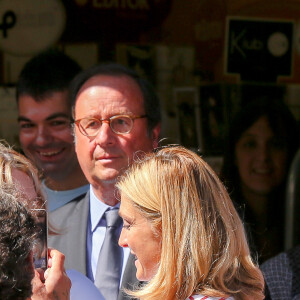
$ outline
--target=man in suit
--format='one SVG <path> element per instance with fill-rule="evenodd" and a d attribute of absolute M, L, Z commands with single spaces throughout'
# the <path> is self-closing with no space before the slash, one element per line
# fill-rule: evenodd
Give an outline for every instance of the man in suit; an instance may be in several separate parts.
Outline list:
<path fill-rule="evenodd" d="M 72 59 L 60 51 L 52 50 L 47 50 L 35 56 L 26 63 L 20 74 L 17 84 L 17 94 L 19 135 L 22 148 L 27 157 L 42 171 L 44 178 L 42 182 L 42 186 L 47 196 L 49 211 L 54 210 L 71 200 L 86 193 L 88 186 L 86 179 L 79 165 L 75 151 L 74 140 L 71 127 L 71 105 L 69 101 L 68 88 L 71 81 L 81 70 L 80 66 Z"/>
<path fill-rule="evenodd" d="M 71 86 L 71 95 L 75 124 L 75 147 L 79 162 L 84 173 L 90 184 L 90 189 L 84 198 L 74 200 L 51 214 L 51 220 L 63 234 L 50 237 L 49 244 L 64 253 L 66 257 L 66 268 L 74 268 L 86 275 L 93 281 L 107 300 L 126 299 L 124 293 L 119 292 L 119 288 L 131 288 L 136 281 L 135 257 L 130 254 L 130 250 L 120 248 L 115 240 L 116 252 L 121 249 L 121 270 L 118 276 L 118 290 L 116 296 L 108 296 L 101 286 L 101 282 L 110 277 L 99 262 L 104 250 L 107 229 L 106 228 L 107 222 L 106 212 L 119 208 L 119 200 L 115 185 L 118 178 L 133 161 L 136 153 L 148 152 L 157 147 L 160 130 L 160 110 L 159 101 L 151 85 L 131 70 L 118 64 L 111 63 L 94 66 L 78 75 L 74 80 Z M 113 259 L 113 253 L 108 253 L 105 259 L 110 263 Z M 121 223 L 118 227 L 118 236 L 121 232 Z M 113 280 L 106 280 L 108 285 Z M 105 279 L 98 280 L 98 276 Z"/>

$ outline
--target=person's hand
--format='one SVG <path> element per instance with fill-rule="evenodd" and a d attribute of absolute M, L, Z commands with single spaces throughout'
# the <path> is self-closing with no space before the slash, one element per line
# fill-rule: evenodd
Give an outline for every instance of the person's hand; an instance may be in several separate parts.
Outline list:
<path fill-rule="evenodd" d="M 48 264 L 49 268 L 43 274 L 43 269 L 35 270 L 35 276 L 32 282 L 32 291 L 33 293 L 31 297 L 32 300 L 70 300 L 70 294 L 71 282 L 68 276 L 66 275 L 64 267 L 64 262 L 65 258 L 63 254 L 56 250 L 52 249 L 49 252 L 49 257 Z"/>

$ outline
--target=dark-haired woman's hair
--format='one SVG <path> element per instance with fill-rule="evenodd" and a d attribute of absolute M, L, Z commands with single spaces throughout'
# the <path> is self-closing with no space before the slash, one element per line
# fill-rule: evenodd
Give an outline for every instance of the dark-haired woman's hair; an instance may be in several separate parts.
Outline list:
<path fill-rule="evenodd" d="M 277 140 L 281 141 L 286 151 L 287 160 L 286 164 L 287 172 L 299 145 L 299 132 L 297 123 L 289 108 L 285 105 L 283 101 L 264 96 L 251 101 L 242 107 L 240 111 L 236 113 L 230 125 L 226 139 L 226 143 L 223 164 L 220 176 L 223 181 L 242 216 L 246 222 L 255 223 L 254 217 L 246 203 L 241 191 L 240 184 L 240 177 L 236 164 L 235 151 L 236 145 L 243 133 L 262 117 L 266 118 L 272 131 Z M 268 226 L 276 226 L 281 227 L 278 233 L 278 239 L 282 249 L 278 249 L 279 251 L 283 249 L 283 233 L 285 185 L 285 181 L 270 194 L 268 206 L 268 215 L 266 215 Z M 251 248 L 255 250 L 255 246 Z"/>

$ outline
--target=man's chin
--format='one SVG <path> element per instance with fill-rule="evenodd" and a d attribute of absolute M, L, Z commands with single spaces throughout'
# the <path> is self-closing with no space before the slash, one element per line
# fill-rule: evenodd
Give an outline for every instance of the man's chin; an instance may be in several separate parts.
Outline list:
<path fill-rule="evenodd" d="M 54 170 L 49 171 L 45 171 L 45 169 L 42 174 L 45 177 L 52 179 L 54 181 L 59 181 L 64 180 L 66 176 L 64 172 L 61 171 L 63 170 L 59 170 L 53 171 Z"/>
<path fill-rule="evenodd" d="M 42 171 L 42 175 L 45 177 L 56 178 L 58 178 L 64 175 L 65 173 L 65 168 L 63 168 L 62 164 L 52 163 L 50 163 L 45 164 L 41 164 L 37 165 L 38 169 L 39 169 Z"/>
<path fill-rule="evenodd" d="M 121 173 L 115 170 L 111 170 L 111 172 L 107 172 L 103 174 L 99 174 L 95 175 L 93 179 L 100 183 L 100 184 L 102 183 L 111 184 L 115 184 L 121 175 Z"/>
<path fill-rule="evenodd" d="M 120 174 L 113 176 L 107 176 L 100 178 L 100 181 L 103 183 L 111 184 L 115 184 L 118 180 L 118 179 L 120 176 Z"/>

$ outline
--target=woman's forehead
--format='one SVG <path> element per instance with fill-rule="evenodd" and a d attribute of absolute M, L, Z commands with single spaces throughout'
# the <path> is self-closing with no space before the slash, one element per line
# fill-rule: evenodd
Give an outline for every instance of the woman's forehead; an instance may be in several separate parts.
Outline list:
<path fill-rule="evenodd" d="M 20 190 L 22 192 L 27 196 L 29 200 L 34 200 L 37 198 L 37 194 L 34 183 L 33 179 L 25 172 L 15 168 L 13 168 L 12 171 L 13 182 L 19 185 L 18 186 L 18 187 Z"/>

